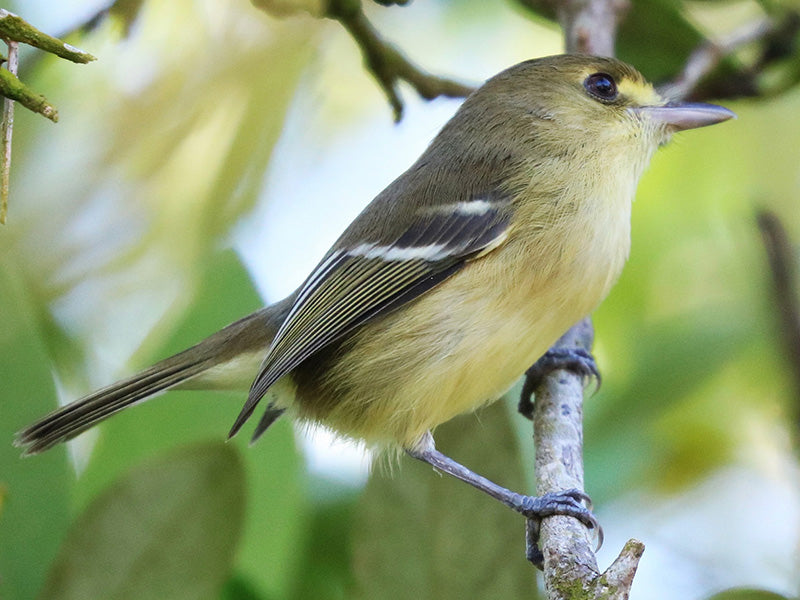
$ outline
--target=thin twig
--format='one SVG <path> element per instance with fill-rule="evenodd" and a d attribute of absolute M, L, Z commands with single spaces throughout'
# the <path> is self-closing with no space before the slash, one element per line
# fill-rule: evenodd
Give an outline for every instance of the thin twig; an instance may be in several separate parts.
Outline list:
<path fill-rule="evenodd" d="M 745 25 L 718 41 L 707 40 L 694 50 L 687 60 L 681 73 L 669 83 L 660 86 L 659 91 L 663 96 L 677 100 L 683 99 L 691 95 L 703 79 L 709 75 L 719 64 L 723 59 L 731 55 L 744 46 L 765 38 L 775 31 L 776 26 L 772 19 L 764 18 Z"/>
<path fill-rule="evenodd" d="M 15 75 L 6 69 L 0 69 L 0 95 L 4 96 L 5 98 L 15 100 L 30 110 L 46 117 L 54 122 L 58 122 L 58 113 L 55 107 L 49 103 L 45 97 L 32 90 Z"/>
<path fill-rule="evenodd" d="M 15 14 L 0 8 L 0 37 L 7 40 L 11 40 L 30 45 L 68 60 L 78 63 L 86 63 L 96 60 L 94 56 L 70 45 L 37 29 Z"/>
<path fill-rule="evenodd" d="M 772 277 L 776 302 L 780 316 L 781 329 L 784 340 L 785 354 L 795 380 L 797 398 L 800 398 L 800 298 L 798 298 L 798 262 L 784 227 L 778 217 L 769 211 L 764 210 L 757 213 L 757 219 L 766 251 Z"/>
<path fill-rule="evenodd" d="M 77 63 L 86 63 L 96 60 L 94 56 L 70 45 L 37 29 L 18 16 L 4 9 L 0 9 L 0 39 L 10 42 L 27 44 Z M 0 94 L 6 98 L 18 101 L 23 106 L 48 118 L 55 122 L 59 119 L 55 108 L 41 95 L 31 89 L 16 77 L 16 67 L 13 71 L 0 68 Z"/>
<path fill-rule="evenodd" d="M 374 77 L 386 95 L 392 107 L 396 122 L 402 118 L 403 104 L 396 87 L 400 81 L 405 81 L 413 87 L 421 97 L 430 100 L 440 96 L 451 97 L 464 97 L 470 94 L 474 88 L 453 80 L 432 75 L 413 64 L 393 45 L 383 39 L 363 12 L 360 0 L 330 0 L 325 16 L 337 21 L 349 32 L 360 48 L 367 68 Z"/>
<path fill-rule="evenodd" d="M 6 97 L 4 101 L 2 124 L 2 157 L 0 165 L 0 224 L 6 224 L 10 183 L 10 174 L 14 111 L 14 100 Z M 8 57 L 5 67 L 11 75 L 16 75 L 18 67 L 18 45 L 17 41 L 6 40 L 8 51 Z"/>

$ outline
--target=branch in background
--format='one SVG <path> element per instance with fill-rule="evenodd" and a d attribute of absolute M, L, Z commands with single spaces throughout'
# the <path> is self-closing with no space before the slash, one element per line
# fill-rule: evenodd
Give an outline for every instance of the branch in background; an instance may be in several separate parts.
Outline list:
<path fill-rule="evenodd" d="M 18 64 L 18 43 L 24 43 L 77 63 L 85 63 L 96 60 L 94 56 L 59 40 L 40 31 L 18 16 L 4 9 L 0 9 L 0 37 L 8 46 L 8 59 L 6 68 L 0 68 L 0 95 L 4 96 L 3 118 L 1 131 L 2 143 L 2 156 L 0 160 L 0 225 L 6 222 L 9 186 L 14 109 L 14 101 L 20 102 L 23 106 L 56 122 L 59 118 L 56 109 L 41 95 L 35 92 L 21 81 L 17 76 Z"/>
<path fill-rule="evenodd" d="M 629 540 L 618 557 L 604 573 L 600 574 L 587 529 L 574 518 L 554 515 L 542 521 L 538 543 L 543 557 L 545 589 L 549 600 L 623 600 L 628 598 L 640 557 L 644 551 L 644 545 L 637 540 Z M 546 376 L 535 390 L 533 423 L 536 453 L 536 475 L 537 495 L 574 488 L 583 490 L 583 413 L 582 408 L 584 387 L 582 374 L 559 369 Z M 592 322 L 587 318 L 570 329 L 553 348 L 591 350 L 593 339 Z"/>
<path fill-rule="evenodd" d="M 800 398 L 800 298 L 798 298 L 798 265 L 793 249 L 783 225 L 776 215 L 764 209 L 757 214 L 757 221 L 766 251 L 775 291 L 775 300 L 779 310 L 781 330 L 783 335 L 786 358 L 791 367 L 795 381 L 797 398 Z"/>
<path fill-rule="evenodd" d="M 7 100 L 12 100 L 17 101 L 25 107 L 32 111 L 42 115 L 54 122 L 58 122 L 58 113 L 54 106 L 49 103 L 46 98 L 34 91 L 21 81 L 9 70 L 4 68 L 0 70 L 0 95 L 4 96 Z"/>
<path fill-rule="evenodd" d="M 325 16 L 339 22 L 350 34 L 360 47 L 366 66 L 385 93 L 393 109 L 396 122 L 402 118 L 403 104 L 396 87 L 400 81 L 405 81 L 413 87 L 421 97 L 430 100 L 440 96 L 451 97 L 465 97 L 472 92 L 473 88 L 452 80 L 435 76 L 414 65 L 394 46 L 383 39 L 364 14 L 360 0 L 329 0 Z"/>
<path fill-rule="evenodd" d="M 628 0 L 555 0 L 556 13 L 564 32 L 567 51 L 602 56 L 613 56 L 617 27 L 630 5 Z"/>
<path fill-rule="evenodd" d="M 412 63 L 393 45 L 383 39 L 364 13 L 360 0 L 329 0 L 324 6 L 320 6 L 318 0 L 251 0 L 255 6 L 277 16 L 285 16 L 302 12 L 307 12 L 314 16 L 327 18 L 338 21 L 348 32 L 358 45 L 363 55 L 366 68 L 373 76 L 386 95 L 393 110 L 396 122 L 402 118 L 403 104 L 398 91 L 398 84 L 402 81 L 409 83 L 421 97 L 430 100 L 441 96 L 457 98 L 465 97 L 471 93 L 474 88 L 456 81 L 432 75 Z M 374 0 L 381 5 L 406 4 L 408 0 Z"/>
<path fill-rule="evenodd" d="M 0 38 L 27 44 L 76 63 L 86 63 L 96 60 L 94 56 L 40 31 L 29 24 L 18 16 L 4 9 L 0 9 Z"/>
<path fill-rule="evenodd" d="M 7 43 L 24 43 L 60 57 L 78 63 L 86 63 L 96 60 L 94 56 L 40 31 L 16 15 L 4 9 L 0 9 L 0 38 Z M 17 101 L 27 108 L 44 116 L 55 122 L 58 118 L 56 109 L 42 96 L 31 89 L 18 79 L 14 70 L 0 70 L 0 95 Z"/>
<path fill-rule="evenodd" d="M 783 32 L 783 28 L 771 18 L 765 18 L 746 25 L 735 31 L 726 37 L 716 42 L 709 40 L 700 45 L 689 57 L 682 71 L 673 81 L 659 87 L 659 91 L 666 97 L 677 100 L 692 96 L 702 81 L 712 73 L 722 60 L 738 51 L 742 47 L 758 41 L 764 41 L 778 33 Z"/>
<path fill-rule="evenodd" d="M 553 20 L 557 20 L 564 30 L 566 52 L 590 54 L 604 56 L 613 56 L 617 27 L 630 7 L 630 0 L 516 0 L 534 14 Z"/>
<path fill-rule="evenodd" d="M 660 87 L 662 93 L 676 99 L 690 98 L 694 100 L 719 99 L 730 99 L 755 96 L 768 97 L 788 90 L 800 81 L 800 71 L 797 67 L 798 37 L 800 33 L 800 13 L 786 10 L 781 17 L 770 17 L 752 22 L 735 31 L 720 41 L 708 41 L 699 46 L 690 56 L 684 68 L 675 80 Z M 748 45 L 758 45 L 757 58 L 748 64 L 734 67 L 729 61 L 727 70 L 719 68 L 724 61 Z M 768 77 L 763 76 L 769 67 L 781 62 L 785 65 L 779 77 L 771 70 Z"/>
<path fill-rule="evenodd" d="M 0 159 L 0 224 L 6 224 L 10 179 L 11 149 L 14 115 L 14 101 L 6 96 L 4 100 L 2 126 L 0 127 L 2 140 L 2 155 Z M 1 73 L 6 73 L 15 77 L 18 67 L 18 43 L 13 41 L 7 41 L 8 57 L 5 68 L 0 69 Z"/>

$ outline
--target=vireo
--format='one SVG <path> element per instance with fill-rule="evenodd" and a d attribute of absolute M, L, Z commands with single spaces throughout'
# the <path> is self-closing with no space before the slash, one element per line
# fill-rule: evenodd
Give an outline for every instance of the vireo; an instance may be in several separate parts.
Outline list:
<path fill-rule="evenodd" d="M 536 498 L 515 494 L 480 477 L 435 450 L 430 432 L 439 424 L 500 397 L 572 324 L 591 312 L 608 293 L 629 255 L 631 205 L 637 183 L 653 152 L 677 131 L 714 124 L 731 118 L 733 113 L 716 105 L 668 103 L 635 69 L 615 59 L 563 54 L 527 61 L 499 73 L 468 97 L 414 165 L 383 190 L 350 225 L 294 294 L 232 324 L 195 346 L 57 410 L 19 433 L 16 443 L 35 454 L 76 435 L 118 411 L 170 388 L 236 388 L 253 384 L 246 402 L 229 434 L 237 433 L 266 394 L 268 404 L 252 436 L 257 439 L 284 411 L 303 421 L 322 423 L 375 449 L 399 448 L 487 492 L 532 519 L 557 513 L 573 515 L 591 527 L 596 524 L 576 491 Z"/>

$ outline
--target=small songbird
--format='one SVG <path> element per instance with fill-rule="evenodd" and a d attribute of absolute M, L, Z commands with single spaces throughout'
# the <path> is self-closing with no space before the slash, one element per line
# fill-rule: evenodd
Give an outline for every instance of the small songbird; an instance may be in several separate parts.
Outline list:
<path fill-rule="evenodd" d="M 441 423 L 500 397 L 570 326 L 591 312 L 607 296 L 629 254 L 631 205 L 638 181 L 655 150 L 677 131 L 714 124 L 734 116 L 725 108 L 704 104 L 672 103 L 660 96 L 638 71 L 618 60 L 580 55 L 561 55 L 526 61 L 503 71 L 470 95 L 417 161 L 364 208 L 295 293 L 232 324 L 195 345 L 127 379 L 104 388 L 51 413 L 18 434 L 17 443 L 30 455 L 69 439 L 115 413 L 170 388 L 252 388 L 229 434 L 238 432 L 266 394 L 269 400 L 252 437 L 257 439 L 284 411 L 303 421 L 321 423 L 377 449 L 397 448 L 485 491 L 531 519 L 557 514 L 573 515 L 589 526 L 597 525 L 577 491 L 533 497 L 513 493 L 478 476 L 436 450 L 430 432 Z"/>

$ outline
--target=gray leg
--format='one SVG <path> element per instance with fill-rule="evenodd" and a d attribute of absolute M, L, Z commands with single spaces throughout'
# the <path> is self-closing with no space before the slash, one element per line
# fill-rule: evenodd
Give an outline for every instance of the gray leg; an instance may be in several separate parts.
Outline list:
<path fill-rule="evenodd" d="M 569 490 L 558 493 L 550 493 L 539 497 L 522 495 L 506 489 L 464 467 L 464 466 L 436 450 L 432 435 L 428 431 L 414 448 L 406 449 L 409 455 L 430 465 L 437 470 L 448 474 L 475 487 L 528 518 L 538 522 L 543 518 L 555 515 L 573 516 L 590 529 L 595 529 L 602 540 L 601 529 L 596 519 L 584 503 L 590 504 L 588 496 L 579 490 Z"/>

